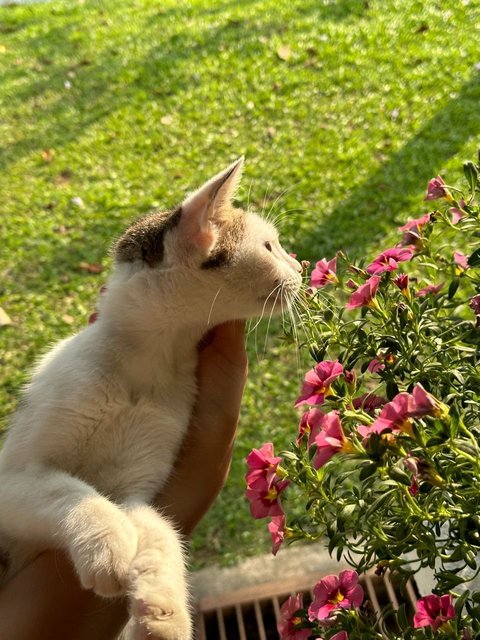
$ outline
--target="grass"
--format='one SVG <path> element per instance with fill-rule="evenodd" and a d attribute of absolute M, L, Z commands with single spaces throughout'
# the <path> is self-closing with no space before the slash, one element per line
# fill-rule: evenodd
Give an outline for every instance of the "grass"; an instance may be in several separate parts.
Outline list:
<path fill-rule="evenodd" d="M 240 204 L 278 212 L 285 244 L 302 258 L 318 259 L 342 248 L 357 256 L 385 246 L 384 236 L 408 216 L 424 212 L 423 193 L 428 178 L 441 172 L 447 182 L 455 180 L 461 161 L 475 153 L 480 133 L 480 77 L 479 64 L 480 8 L 473 0 L 453 3 L 447 0 L 224 0 L 166 0 L 84 1 L 0 8 L 0 242 L 0 305 L 15 323 L 0 330 L 1 416 L 13 410 L 29 366 L 51 343 L 84 325 L 106 273 L 91 274 L 81 263 L 109 266 L 106 248 L 127 222 L 157 206 L 174 206 L 185 193 L 244 152 L 248 159 Z M 295 436 L 298 418 L 291 406 L 302 377 L 293 350 L 271 337 L 256 348 L 250 337 L 251 375 L 244 403 L 240 434 L 229 483 L 193 538 L 193 558 L 196 566 L 208 561 L 232 562 L 240 556 L 268 549 L 265 522 L 252 522 L 243 495 L 244 458 L 252 446 L 273 440 L 280 449 Z M 81 197 L 84 207 L 77 207 L 71 199 Z"/>

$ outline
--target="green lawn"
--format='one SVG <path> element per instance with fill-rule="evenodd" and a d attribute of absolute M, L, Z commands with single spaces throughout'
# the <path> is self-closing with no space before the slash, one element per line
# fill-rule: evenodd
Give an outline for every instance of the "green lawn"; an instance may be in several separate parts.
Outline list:
<path fill-rule="evenodd" d="M 0 330 L 1 414 L 5 416 L 13 409 L 28 367 L 52 342 L 84 325 L 108 269 L 107 246 L 127 222 L 157 206 L 174 206 L 186 192 L 243 153 L 248 157 L 240 203 L 261 210 L 278 212 L 286 245 L 301 258 L 318 259 L 343 248 L 358 256 L 386 245 L 383 237 L 408 216 L 426 212 L 423 195 L 428 178 L 441 172 L 447 181 L 455 181 L 462 159 L 473 156 L 480 141 L 480 7 L 477 0 L 301 0 L 164 0 L 160 3 L 153 0 L 89 0 L 0 8 L 0 305 L 15 323 Z M 240 436 L 229 484 L 193 539 L 195 564 L 213 560 L 229 563 L 239 556 L 268 548 L 264 522 L 253 523 L 243 496 L 244 458 L 252 446 L 271 440 L 284 447 L 296 434 L 297 418 L 292 406 L 302 375 L 294 350 L 281 345 L 278 328 L 270 332 L 266 350 L 263 327 L 256 342 L 250 335 L 251 377 L 244 405 Z M 80 264 L 103 264 L 104 273 L 92 274 Z M 82 198 L 82 209 L 71 198 Z"/>

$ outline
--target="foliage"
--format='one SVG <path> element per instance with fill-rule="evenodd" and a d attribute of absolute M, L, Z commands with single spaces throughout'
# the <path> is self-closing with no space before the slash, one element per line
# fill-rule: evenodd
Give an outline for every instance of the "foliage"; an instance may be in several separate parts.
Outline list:
<path fill-rule="evenodd" d="M 189 191 L 244 152 L 248 160 L 239 204 L 280 218 L 283 243 L 304 259 L 341 248 L 357 255 L 373 250 L 401 212 L 414 211 L 421 199 L 419 186 L 438 165 L 449 182 L 456 177 L 456 166 L 480 130 L 480 81 L 477 32 L 480 8 L 474 0 L 265 0 L 101 0 L 57 0 L 0 8 L 0 304 L 14 323 L 0 330 L 0 427 L 5 427 L 33 363 L 54 342 L 84 327 L 109 267 L 108 246 L 129 222 L 156 207 L 172 207 Z M 251 520 L 242 493 L 245 456 L 254 444 L 271 438 L 285 448 L 295 411 L 280 398 L 293 397 L 301 377 L 296 354 L 269 338 L 263 328 L 249 336 L 250 375 L 232 468 L 226 488 L 195 533 L 192 543 L 195 565 L 211 561 L 229 563 L 265 548 L 261 524 Z M 104 271 L 95 274 L 80 265 L 100 265 Z"/>
<path fill-rule="evenodd" d="M 359 573 L 375 568 L 380 573 L 388 570 L 404 582 L 426 566 L 435 571 L 433 594 L 421 600 L 412 627 L 400 624 L 404 638 L 457 638 L 480 637 L 480 564 L 477 557 L 480 549 L 480 378 L 478 373 L 480 336 L 480 208 L 476 195 L 480 191 L 479 166 L 469 161 L 463 165 L 467 184 L 465 192 L 445 184 L 440 175 L 430 181 L 425 200 L 439 207 L 403 225 L 401 241 L 367 264 L 363 258 L 352 264 L 342 252 L 334 259 L 317 261 L 306 296 L 302 321 L 308 337 L 305 343 L 316 364 L 306 375 L 297 405 L 305 408 L 296 442 L 279 458 L 270 443 L 248 457 L 247 492 L 254 517 L 273 516 L 270 528 L 276 554 L 283 540 L 326 538 L 330 553 L 346 559 Z M 327 639 L 343 629 L 351 640 L 380 637 L 359 607 L 343 608 L 341 591 L 337 607 L 324 626 L 324 619 L 309 611 L 308 618 L 295 614 L 303 634 L 305 625 Z M 292 518 L 287 515 L 294 501 L 302 503 L 304 512 Z"/>

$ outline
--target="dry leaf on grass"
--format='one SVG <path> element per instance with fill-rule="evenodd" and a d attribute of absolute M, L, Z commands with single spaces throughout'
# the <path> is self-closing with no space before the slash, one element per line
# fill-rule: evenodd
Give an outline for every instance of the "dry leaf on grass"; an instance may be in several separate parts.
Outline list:
<path fill-rule="evenodd" d="M 81 262 L 78 267 L 83 271 L 94 274 L 98 274 L 102 272 L 104 267 L 100 264 L 96 263 Z"/>
<path fill-rule="evenodd" d="M 276 51 L 278 58 L 284 61 L 288 61 L 291 57 L 292 51 L 291 53 L 291 48 L 287 45 L 282 45 L 278 47 Z"/>
<path fill-rule="evenodd" d="M 13 324 L 12 320 L 11 319 L 5 311 L 0 307 L 0 327 L 11 325 Z"/>

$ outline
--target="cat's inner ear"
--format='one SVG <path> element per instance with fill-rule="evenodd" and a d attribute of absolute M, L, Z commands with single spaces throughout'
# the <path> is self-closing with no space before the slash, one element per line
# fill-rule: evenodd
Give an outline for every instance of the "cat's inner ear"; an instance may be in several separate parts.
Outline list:
<path fill-rule="evenodd" d="M 196 191 L 185 199 L 182 205 L 182 219 L 184 231 L 187 235 L 189 240 L 201 249 L 207 252 L 212 249 L 216 239 L 216 225 L 220 225 L 227 220 L 232 202 L 240 182 L 244 163 L 243 156 L 226 169 L 212 178 Z"/>

